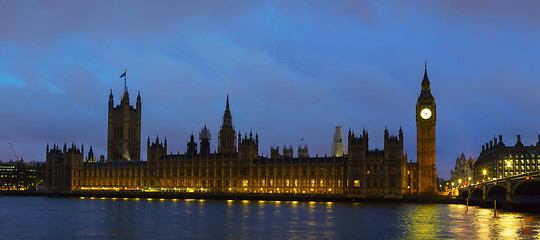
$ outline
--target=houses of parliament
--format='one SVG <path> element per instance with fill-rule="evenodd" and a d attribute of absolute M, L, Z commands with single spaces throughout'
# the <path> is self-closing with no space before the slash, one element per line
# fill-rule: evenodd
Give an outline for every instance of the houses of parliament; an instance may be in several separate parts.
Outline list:
<path fill-rule="evenodd" d="M 352 197 L 379 198 L 400 198 L 406 195 L 429 195 L 437 193 L 437 185 L 435 144 L 436 106 L 431 90 L 426 67 L 421 84 L 421 91 L 416 104 L 417 142 L 417 162 L 408 161 L 403 146 L 403 133 L 401 128 L 397 135 L 391 135 L 386 128 L 384 132 L 384 149 L 369 149 L 369 134 L 365 129 L 360 132 L 348 131 L 346 152 L 329 156 L 310 156 L 306 146 L 299 146 L 297 156 L 294 156 L 292 147 L 272 147 L 270 156 L 259 155 L 259 137 L 257 133 L 240 133 L 235 130 L 227 96 L 222 122 L 218 135 L 217 151 L 210 152 L 211 133 L 205 125 L 198 135 L 198 143 L 191 134 L 185 153 L 172 154 L 168 148 L 167 140 L 147 138 L 147 161 L 141 161 L 141 120 L 142 104 L 139 92 L 134 108 L 130 103 L 129 94 L 126 86 L 119 104 L 115 106 L 112 90 L 109 96 L 108 117 L 107 157 L 96 158 L 91 146 L 85 156 L 84 146 L 67 146 L 47 145 L 46 156 L 46 187 L 49 192 L 63 193 L 81 191 L 156 191 L 236 193 L 325 194 Z"/>

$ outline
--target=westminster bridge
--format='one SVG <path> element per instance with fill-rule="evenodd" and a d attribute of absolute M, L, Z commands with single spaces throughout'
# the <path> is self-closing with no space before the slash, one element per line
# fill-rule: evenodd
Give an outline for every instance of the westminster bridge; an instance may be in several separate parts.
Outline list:
<path fill-rule="evenodd" d="M 506 208 L 520 208 L 534 206 L 540 206 L 540 171 L 536 171 L 518 175 L 514 175 L 509 177 L 485 181 L 460 187 L 453 190 L 453 195 L 458 195 L 460 199 L 465 200 L 469 203 L 476 205 L 487 206 L 493 206 L 495 200 L 498 206 L 506 206 Z"/>

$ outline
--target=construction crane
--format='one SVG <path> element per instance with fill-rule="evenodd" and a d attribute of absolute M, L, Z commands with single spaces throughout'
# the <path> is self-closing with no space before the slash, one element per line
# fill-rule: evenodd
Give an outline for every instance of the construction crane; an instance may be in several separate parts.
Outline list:
<path fill-rule="evenodd" d="M 17 161 L 19 161 L 19 159 L 17 155 L 11 142 L 10 140 L 9 143 L 9 144 L 14 154 Z"/>

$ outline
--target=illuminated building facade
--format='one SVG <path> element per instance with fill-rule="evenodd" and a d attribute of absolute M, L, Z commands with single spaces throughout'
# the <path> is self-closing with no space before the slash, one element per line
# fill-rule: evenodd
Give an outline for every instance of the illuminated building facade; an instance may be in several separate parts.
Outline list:
<path fill-rule="evenodd" d="M 461 185 L 468 185 L 473 183 L 474 179 L 474 168 L 475 160 L 471 157 L 470 156 L 468 160 L 462 152 L 461 156 L 456 159 L 455 167 L 454 170 L 451 170 L 451 177 L 450 182 L 453 182 L 454 184 Z"/>
<path fill-rule="evenodd" d="M 521 140 L 521 136 L 517 134 L 517 140 L 514 146 L 506 146 L 503 142 L 501 135 L 482 146 L 482 150 L 477 160 L 474 165 L 474 177 L 475 183 L 485 181 L 491 180 L 495 178 L 501 178 L 528 173 L 539 170 L 540 164 L 540 134 L 538 137 L 538 141 L 536 145 L 524 146 Z"/>
<path fill-rule="evenodd" d="M 298 146 L 298 154 L 294 158 L 292 146 L 283 148 L 281 155 L 278 147 L 271 147 L 271 157 L 265 157 L 258 154 L 259 144 L 258 134 L 249 133 L 237 134 L 233 125 L 228 96 L 223 117 L 223 123 L 219 130 L 217 152 L 210 153 L 210 132 L 205 125 L 199 135 L 199 152 L 193 135 L 191 135 L 185 153 L 169 153 L 166 138 L 162 142 L 158 137 L 153 141 L 147 140 L 147 161 L 134 161 L 140 158 L 140 150 L 135 146 L 140 139 L 140 95 L 135 110 L 130 106 L 127 90 L 118 108 L 124 120 L 122 124 L 129 123 L 129 126 L 122 125 L 121 130 L 112 130 L 121 125 L 116 118 L 111 118 L 112 94 L 109 103 L 109 140 L 108 149 L 108 159 L 101 157 L 99 161 L 95 159 L 91 147 L 84 161 L 84 148 L 73 145 L 68 149 L 65 144 L 63 149 L 55 145 L 51 149 L 47 148 L 47 190 L 54 192 L 65 192 L 91 190 L 156 191 L 199 191 L 259 193 L 323 194 L 345 194 L 352 197 L 398 198 L 408 194 L 419 194 L 418 187 L 419 172 L 423 169 L 418 167 L 416 163 L 407 163 L 407 158 L 403 150 L 403 132 L 400 128 L 398 136 L 391 136 L 386 128 L 384 134 L 384 149 L 369 149 L 368 134 L 365 129 L 357 136 L 354 131 L 349 130 L 347 152 L 338 149 L 340 154 L 310 157 L 307 146 Z M 128 146 L 129 155 L 125 155 L 119 146 Z M 135 134 L 126 134 L 131 128 L 135 129 Z"/>
<path fill-rule="evenodd" d="M 43 180 L 45 175 L 45 170 L 43 162 L 35 162 L 26 163 L 22 161 L 12 161 L 5 163 L 0 163 L 0 191 L 29 191 L 36 190 L 39 183 Z"/>
<path fill-rule="evenodd" d="M 431 92 L 430 83 L 427 73 L 427 65 L 421 85 L 421 92 L 418 98 L 416 106 L 417 141 L 417 152 L 418 192 L 421 194 L 434 194 L 438 192 L 437 183 L 436 158 L 436 138 L 435 134 L 436 120 L 436 106 L 434 98 Z"/>
<path fill-rule="evenodd" d="M 334 140 L 331 146 L 332 157 L 333 156 L 335 156 L 340 157 L 345 155 L 345 143 L 343 142 L 343 138 L 342 127 L 340 126 L 336 126 L 335 132 L 334 135 Z"/>

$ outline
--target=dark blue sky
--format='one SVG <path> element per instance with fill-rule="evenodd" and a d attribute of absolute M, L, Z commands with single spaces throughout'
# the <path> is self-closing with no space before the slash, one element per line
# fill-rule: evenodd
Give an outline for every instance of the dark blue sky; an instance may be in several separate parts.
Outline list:
<path fill-rule="evenodd" d="M 217 149 L 216 139 L 225 105 L 226 93 L 230 95 L 233 124 L 243 133 L 250 130 L 259 133 L 259 153 L 269 155 L 270 146 L 297 145 L 303 137 L 311 156 L 329 154 L 335 125 L 343 125 L 345 135 L 349 127 L 360 132 L 364 126 L 369 132 L 371 148 L 382 148 L 385 125 L 393 135 L 402 127 L 405 135 L 405 149 L 409 159 L 416 161 L 415 105 L 424 69 L 424 61 L 428 60 L 428 71 L 437 105 L 437 162 L 439 177 L 448 178 L 458 156 L 463 152 L 476 158 L 485 142 L 500 134 L 507 145 L 514 145 L 517 134 L 521 134 L 524 145 L 535 144 L 539 133 L 540 72 L 539 67 L 540 3 L 536 1 L 445 1 L 352 1 L 193 1 L 174 1 L 152 4 L 147 1 L 96 1 L 2 2 L 0 12 L 0 99 L 2 103 L 0 136 L 6 144 L 0 150 L 0 159 L 4 161 L 14 158 L 8 144 L 12 140 L 18 154 L 26 160 L 44 161 L 46 143 L 93 145 L 97 155 L 106 154 L 107 102 L 111 88 L 118 103 L 124 84 L 119 76 L 127 67 L 128 85 L 133 101 L 137 90 L 141 91 L 143 105 L 142 126 L 142 156 L 146 160 L 146 137 L 167 137 L 169 150 L 184 152 L 191 132 L 197 134 L 206 122 L 213 136 L 210 149 Z"/>

